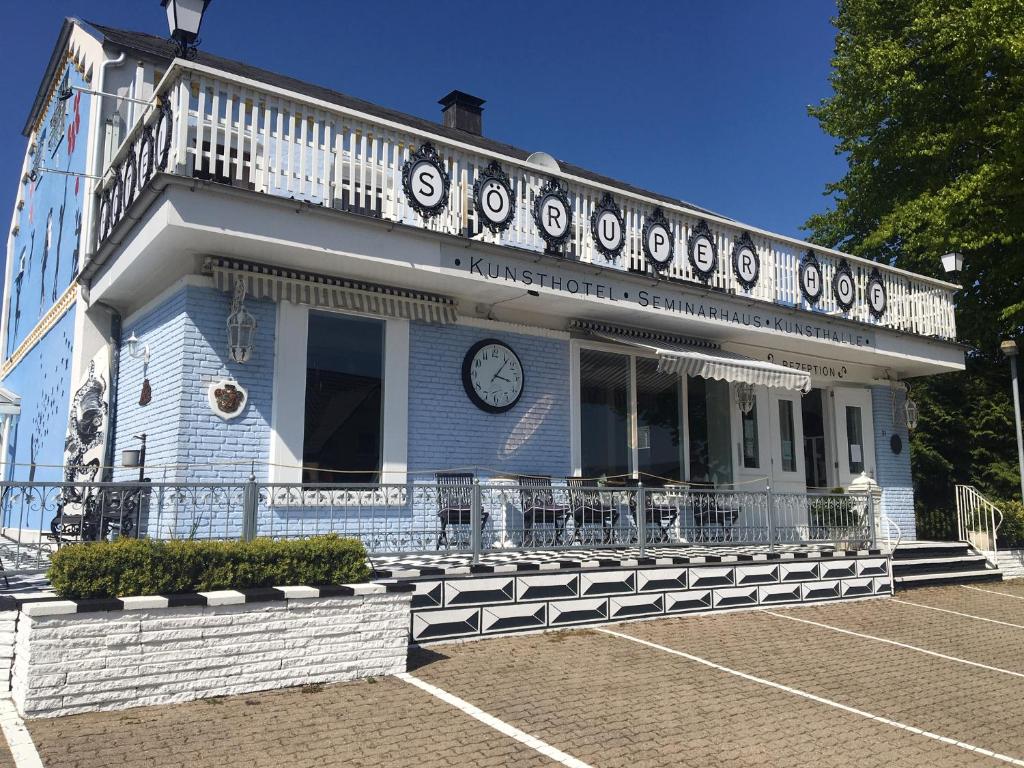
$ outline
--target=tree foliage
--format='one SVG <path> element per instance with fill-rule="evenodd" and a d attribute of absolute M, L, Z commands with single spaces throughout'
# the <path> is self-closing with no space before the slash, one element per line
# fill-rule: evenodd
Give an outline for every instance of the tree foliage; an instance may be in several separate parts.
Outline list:
<path fill-rule="evenodd" d="M 1021 338 L 1024 327 L 1024 0 L 839 0 L 832 76 L 833 95 L 809 110 L 849 162 L 846 175 L 826 188 L 834 207 L 809 219 L 806 226 L 816 242 L 927 275 L 943 276 L 938 256 L 954 249 L 966 255 L 956 310 L 959 339 L 968 346 L 966 373 L 924 378 L 913 383 L 913 395 L 921 408 L 920 426 L 913 437 L 914 478 L 919 504 L 949 506 L 954 482 L 968 482 L 997 497 L 1010 498 L 1018 487 L 1016 449 L 1007 365 L 998 348 L 1001 338 Z"/>

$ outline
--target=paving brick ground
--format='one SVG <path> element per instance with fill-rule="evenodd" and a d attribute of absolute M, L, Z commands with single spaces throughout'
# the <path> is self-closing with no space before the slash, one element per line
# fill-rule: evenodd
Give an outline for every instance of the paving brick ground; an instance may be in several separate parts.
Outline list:
<path fill-rule="evenodd" d="M 10 750 L 6 743 L 0 738 L 0 768 L 15 768 L 15 764 Z"/>
<path fill-rule="evenodd" d="M 433 646 L 410 654 L 411 673 L 594 766 L 645 768 L 649 766 L 909 766 L 992 766 L 1004 763 L 593 629 Z M 548 759 L 406 683 L 391 679 L 329 686 L 313 691 L 298 689 L 169 706 L 33 721 L 28 724 L 46 765 L 76 768 L 162 768 L 166 766 L 448 766 L 550 765 Z M 1024 680 L 757 611 L 619 624 L 611 629 L 914 726 L 1024 760 Z M 778 612 L 910 644 L 1014 671 L 1024 671 L 1024 631 L 884 600 L 785 609 Z M 956 588 L 902 592 L 901 598 L 1022 624 L 1024 600 Z M 1024 581 L 993 587 L 1024 596 Z"/>

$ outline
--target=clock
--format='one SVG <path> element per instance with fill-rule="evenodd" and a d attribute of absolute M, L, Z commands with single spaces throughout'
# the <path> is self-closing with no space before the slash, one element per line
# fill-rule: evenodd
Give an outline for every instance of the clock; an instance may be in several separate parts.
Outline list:
<path fill-rule="evenodd" d="M 462 371 L 463 384 L 471 401 L 484 411 L 491 413 L 501 413 L 509 410 L 516 405 L 522 394 L 524 383 L 523 367 L 517 354 L 506 344 L 496 339 L 484 339 L 474 344 L 467 352 L 463 362 Z"/>

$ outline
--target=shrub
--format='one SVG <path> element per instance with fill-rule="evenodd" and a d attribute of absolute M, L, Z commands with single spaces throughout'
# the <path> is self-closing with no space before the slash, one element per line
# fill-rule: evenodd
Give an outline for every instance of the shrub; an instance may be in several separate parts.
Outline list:
<path fill-rule="evenodd" d="M 1024 504 L 1017 501 L 1008 501 L 997 504 L 1003 514 L 1003 520 L 998 531 L 998 546 L 1015 548 L 1024 547 Z"/>
<path fill-rule="evenodd" d="M 57 594 L 65 598 L 100 598 L 274 586 L 355 583 L 368 581 L 370 572 L 364 547 L 358 539 L 348 539 L 332 534 L 305 539 L 285 540 L 222 541 L 129 539 L 65 546 L 53 555 L 47 576 Z"/>

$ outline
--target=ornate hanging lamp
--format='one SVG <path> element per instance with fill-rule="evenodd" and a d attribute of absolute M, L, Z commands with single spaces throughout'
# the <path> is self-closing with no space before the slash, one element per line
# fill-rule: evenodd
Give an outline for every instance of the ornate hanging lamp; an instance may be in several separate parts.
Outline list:
<path fill-rule="evenodd" d="M 246 363 L 252 358 L 257 321 L 245 308 L 244 301 L 246 291 L 244 279 L 238 277 L 235 282 L 230 314 L 227 319 L 227 324 L 229 355 L 232 361 L 238 363 Z"/>

